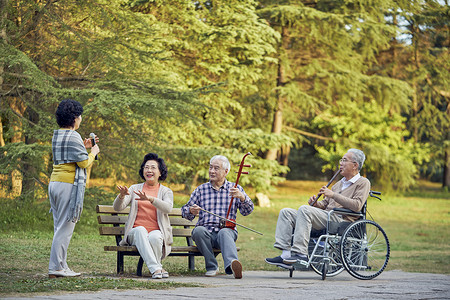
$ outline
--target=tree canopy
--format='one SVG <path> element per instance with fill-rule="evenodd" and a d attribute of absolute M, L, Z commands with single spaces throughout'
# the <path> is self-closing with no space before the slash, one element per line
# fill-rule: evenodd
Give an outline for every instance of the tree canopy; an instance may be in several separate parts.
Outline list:
<path fill-rule="evenodd" d="M 148 152 L 158 152 L 169 164 L 169 182 L 185 184 L 187 191 L 206 178 L 209 158 L 218 153 L 228 156 L 235 166 L 246 152 L 252 152 L 250 176 L 243 177 L 241 183 L 258 191 L 267 191 L 287 174 L 290 149 L 300 149 L 308 144 L 314 145 L 317 155 L 310 158 L 324 161 L 323 170 L 332 169 L 347 148 L 361 148 L 367 155 L 365 173 L 373 183 L 382 183 L 385 188 L 405 189 L 413 185 L 419 176 L 440 176 L 444 186 L 450 186 L 449 26 L 449 4 L 445 1 L 268 1 L 182 1 L 148 0 L 74 1 L 1 0 L 0 79 L 0 143 L 1 148 L 0 179 L 3 192 L 15 196 L 27 193 L 44 195 L 52 168 L 51 151 L 51 131 L 57 127 L 54 117 L 56 106 L 63 98 L 73 98 L 84 105 L 83 122 L 79 131 L 84 138 L 94 131 L 101 139 L 101 162 L 92 169 L 91 177 L 119 180 L 138 180 L 137 170 L 143 155 Z"/>

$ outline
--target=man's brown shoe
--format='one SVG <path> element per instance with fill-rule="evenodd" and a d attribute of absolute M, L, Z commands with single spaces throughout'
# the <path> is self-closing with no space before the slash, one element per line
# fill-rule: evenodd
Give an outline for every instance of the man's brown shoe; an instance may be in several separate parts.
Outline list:
<path fill-rule="evenodd" d="M 231 269 L 235 278 L 237 279 L 241 279 L 242 277 L 242 267 L 241 263 L 237 260 L 233 260 L 231 264 Z"/>

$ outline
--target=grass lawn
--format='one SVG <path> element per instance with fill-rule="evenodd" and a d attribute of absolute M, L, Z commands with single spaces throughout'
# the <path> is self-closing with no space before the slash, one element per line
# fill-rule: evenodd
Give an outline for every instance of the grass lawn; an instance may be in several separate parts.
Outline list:
<path fill-rule="evenodd" d="M 114 244 L 113 237 L 99 236 L 95 210 L 95 204 L 111 204 L 113 199 L 104 195 L 93 200 L 87 197 L 81 221 L 77 225 L 69 248 L 68 263 L 73 270 L 85 274 L 80 278 L 51 280 L 47 278 L 48 263 L 53 231 L 51 214 L 48 214 L 49 205 L 46 199 L 36 204 L 15 204 L 2 199 L 4 208 L 0 213 L 0 221 L 2 225 L 0 229 L 0 296 L 25 293 L 122 288 L 162 289 L 179 286 L 193 286 L 177 284 L 169 281 L 134 280 L 138 257 L 125 257 L 125 275 L 120 277 L 115 275 L 116 259 L 115 253 L 103 251 L 103 246 Z M 383 195 L 381 202 L 375 199 L 369 199 L 368 210 L 375 221 L 381 225 L 387 234 L 391 245 L 391 254 L 387 270 L 401 269 L 402 271 L 450 274 L 450 215 L 450 193 L 440 189 L 437 185 L 421 182 L 420 187 L 402 195 Z M 275 227 L 279 210 L 284 207 L 298 208 L 301 204 L 306 204 L 310 195 L 316 193 L 323 182 L 289 181 L 278 186 L 276 191 L 269 195 L 273 205 L 269 208 L 256 207 L 254 212 L 248 217 L 238 216 L 237 222 L 264 233 L 263 237 L 239 227 L 239 238 L 237 244 L 241 249 L 239 256 L 245 270 L 279 270 L 265 263 L 263 258 L 279 255 L 279 251 L 273 248 Z M 203 257 L 196 257 L 196 272 L 188 271 L 186 257 L 169 257 L 164 262 L 164 266 L 172 276 L 187 274 L 203 276 L 204 271 Z M 188 195 L 176 194 L 175 206 L 179 207 L 187 201 Z M 175 244 L 183 246 L 183 239 L 176 239 Z M 144 268 L 144 276 L 149 277 L 148 269 Z M 223 273 L 223 265 L 220 257 L 219 265 Z"/>

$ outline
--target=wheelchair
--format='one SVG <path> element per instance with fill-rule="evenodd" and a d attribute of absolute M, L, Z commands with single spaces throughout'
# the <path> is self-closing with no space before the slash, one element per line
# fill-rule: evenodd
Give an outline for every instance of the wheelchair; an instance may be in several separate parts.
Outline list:
<path fill-rule="evenodd" d="M 308 248 L 309 260 L 296 262 L 289 270 L 291 278 L 295 270 L 306 270 L 311 269 L 321 276 L 323 281 L 328 277 L 332 277 L 338 275 L 345 269 L 352 276 L 361 280 L 369 280 L 374 278 L 381 274 L 386 267 L 389 260 L 390 252 L 390 247 L 388 238 L 385 232 L 380 225 L 373 221 L 366 219 L 367 200 L 361 212 L 355 212 L 348 209 L 340 208 L 336 208 L 328 213 L 327 228 L 321 231 L 312 230 Z M 337 213 L 343 215 L 359 216 L 359 219 L 353 222 L 342 222 L 340 223 L 330 222 L 331 215 Z M 381 200 L 378 196 L 382 192 L 370 191 L 369 196 Z"/>

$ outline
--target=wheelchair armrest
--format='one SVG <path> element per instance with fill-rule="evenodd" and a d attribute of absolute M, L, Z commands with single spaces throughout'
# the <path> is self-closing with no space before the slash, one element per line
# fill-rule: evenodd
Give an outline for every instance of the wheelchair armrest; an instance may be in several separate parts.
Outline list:
<path fill-rule="evenodd" d="M 337 213 L 348 215 L 362 216 L 363 214 L 360 212 L 356 212 L 349 209 L 341 208 L 334 208 L 333 211 L 335 211 Z"/>

